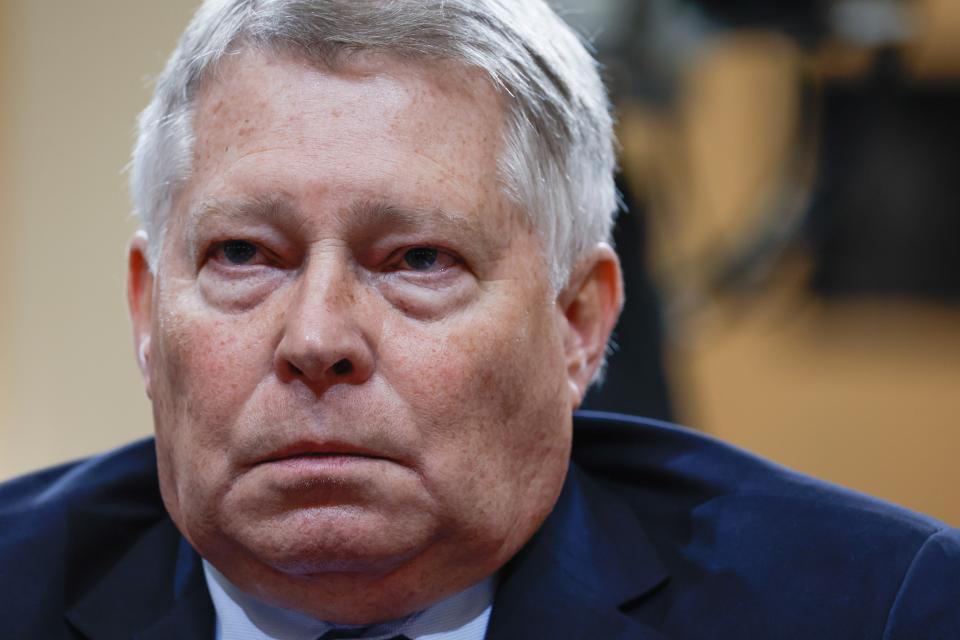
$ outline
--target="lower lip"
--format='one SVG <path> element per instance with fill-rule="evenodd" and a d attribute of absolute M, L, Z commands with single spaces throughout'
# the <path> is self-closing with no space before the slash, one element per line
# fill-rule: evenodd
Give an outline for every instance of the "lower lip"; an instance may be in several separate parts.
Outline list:
<path fill-rule="evenodd" d="M 273 500 L 279 500 L 283 508 L 328 505 L 356 504 L 364 500 L 371 487 L 379 486 L 380 479 L 391 472 L 386 459 L 356 455 L 334 454 L 330 455 L 299 455 L 263 462 L 251 470 L 251 479 L 256 487 L 257 495 L 266 496 Z"/>

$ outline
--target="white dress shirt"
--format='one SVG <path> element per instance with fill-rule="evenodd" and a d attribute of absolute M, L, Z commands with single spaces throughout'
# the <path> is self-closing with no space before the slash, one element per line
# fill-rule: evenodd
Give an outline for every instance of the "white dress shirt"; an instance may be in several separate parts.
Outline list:
<path fill-rule="evenodd" d="M 336 626 L 295 611 L 284 609 L 268 604 L 241 591 L 204 559 L 203 563 L 206 580 L 216 612 L 216 640 L 314 640 Z M 495 579 L 489 578 L 440 602 L 425 610 L 400 620 L 377 625 L 364 640 L 383 640 L 402 634 L 413 640 L 483 640 L 492 608 Z"/>

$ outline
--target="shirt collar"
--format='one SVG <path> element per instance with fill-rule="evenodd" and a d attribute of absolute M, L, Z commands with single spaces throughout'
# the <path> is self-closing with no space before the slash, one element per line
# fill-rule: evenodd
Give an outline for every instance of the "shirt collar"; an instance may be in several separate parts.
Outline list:
<path fill-rule="evenodd" d="M 270 605 L 241 591 L 204 559 L 204 573 L 216 613 L 217 627 L 216 640 L 314 640 L 335 626 L 299 612 Z M 443 600 L 425 610 L 403 619 L 383 624 L 371 630 L 370 640 L 389 638 L 401 633 L 413 640 L 483 640 L 492 608 L 495 581 L 491 577 Z"/>

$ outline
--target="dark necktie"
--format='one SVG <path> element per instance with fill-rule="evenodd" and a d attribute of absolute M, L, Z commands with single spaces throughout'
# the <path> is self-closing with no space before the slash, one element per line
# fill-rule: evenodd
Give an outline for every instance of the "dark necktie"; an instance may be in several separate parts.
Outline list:
<path fill-rule="evenodd" d="M 316 640 L 354 640 L 352 639 L 362 640 L 364 632 L 368 630 L 365 629 L 353 630 L 334 629 L 325 633 Z M 410 640 L 407 636 L 401 634 L 392 637 L 388 640 Z"/>

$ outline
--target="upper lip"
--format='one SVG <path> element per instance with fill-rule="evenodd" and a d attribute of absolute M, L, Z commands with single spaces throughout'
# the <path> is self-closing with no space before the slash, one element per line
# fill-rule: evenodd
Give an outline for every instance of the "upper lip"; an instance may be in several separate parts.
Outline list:
<path fill-rule="evenodd" d="M 350 443 L 333 441 L 325 442 L 300 441 L 274 450 L 257 460 L 257 464 L 272 462 L 303 456 L 320 455 L 336 455 L 362 457 L 376 459 L 393 460 L 383 453 Z"/>

